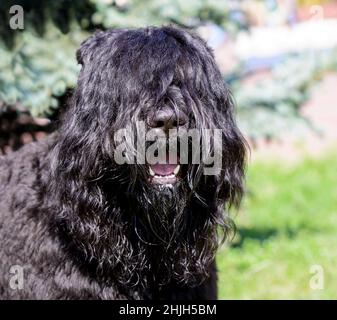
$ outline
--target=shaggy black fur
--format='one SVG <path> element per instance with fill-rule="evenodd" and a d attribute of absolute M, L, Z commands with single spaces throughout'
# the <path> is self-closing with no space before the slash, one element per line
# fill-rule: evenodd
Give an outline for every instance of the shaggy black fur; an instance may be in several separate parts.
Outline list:
<path fill-rule="evenodd" d="M 231 205 L 239 203 L 243 190 L 245 143 L 234 121 L 232 100 L 214 60 L 212 53 L 203 41 L 195 34 L 172 27 L 136 29 L 138 30 L 114 30 L 97 33 L 84 42 L 78 52 L 77 57 L 82 68 L 72 102 L 59 130 L 41 142 L 30 144 L 0 160 L 0 298 L 59 299 L 216 299 L 216 274 L 214 256 L 219 243 L 234 229 L 226 212 Z M 146 165 L 117 165 L 113 157 L 115 146 L 113 135 L 116 130 L 133 124 L 138 120 L 146 120 L 149 115 L 163 106 L 170 106 L 176 111 L 183 110 L 189 117 L 189 127 L 199 130 L 203 137 L 205 128 L 222 129 L 222 171 L 216 176 L 203 176 L 203 165 L 186 165 L 183 179 L 172 188 L 157 188 L 148 182 L 148 170 Z M 13 276 L 9 271 L 12 265 L 23 266 L 24 280 L 22 289 L 12 289 L 9 283 Z M 208 152 L 215 152 L 214 145 Z"/>

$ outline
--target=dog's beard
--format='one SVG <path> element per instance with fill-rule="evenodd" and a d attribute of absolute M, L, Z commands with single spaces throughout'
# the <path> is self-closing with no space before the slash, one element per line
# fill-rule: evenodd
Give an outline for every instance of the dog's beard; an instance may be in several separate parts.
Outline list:
<path fill-rule="evenodd" d="M 216 233 L 217 225 L 208 214 L 206 209 L 194 212 L 197 206 L 191 192 L 188 188 L 186 181 L 182 180 L 171 186 L 164 185 L 147 187 L 146 191 L 133 193 L 135 203 L 138 210 L 129 213 L 133 216 L 133 224 L 138 242 L 144 248 L 149 272 L 147 276 L 157 286 L 161 286 L 171 282 L 193 285 L 200 283 L 207 275 L 209 264 L 213 261 L 215 250 L 217 246 L 217 237 Z"/>
<path fill-rule="evenodd" d="M 189 195 L 184 182 L 179 182 L 173 185 L 160 185 L 147 187 L 144 192 L 137 194 L 137 201 L 139 205 L 139 212 L 137 212 L 136 222 L 135 226 L 139 240 L 151 245 L 158 246 L 167 251 L 173 243 L 176 243 L 185 231 L 186 225 L 186 209 Z"/>

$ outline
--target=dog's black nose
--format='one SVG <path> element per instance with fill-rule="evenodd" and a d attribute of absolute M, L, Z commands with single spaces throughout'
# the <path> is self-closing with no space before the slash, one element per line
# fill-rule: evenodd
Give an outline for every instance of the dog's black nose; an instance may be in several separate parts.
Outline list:
<path fill-rule="evenodd" d="M 176 111 L 171 108 L 167 107 L 168 108 L 163 108 L 157 111 L 150 116 L 149 115 L 148 124 L 151 128 L 155 128 L 162 129 L 166 131 L 169 129 L 173 129 L 184 126 L 187 124 L 188 119 L 186 114 L 182 111 L 174 112 Z"/>

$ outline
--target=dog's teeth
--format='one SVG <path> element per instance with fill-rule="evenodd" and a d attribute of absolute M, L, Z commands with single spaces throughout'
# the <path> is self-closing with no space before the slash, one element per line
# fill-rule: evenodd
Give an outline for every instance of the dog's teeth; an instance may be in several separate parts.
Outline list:
<path fill-rule="evenodd" d="M 149 167 L 149 172 L 151 176 L 155 176 L 155 172 L 150 168 L 152 167 Z"/>
<path fill-rule="evenodd" d="M 174 171 L 174 175 L 177 175 L 178 174 L 180 169 L 180 165 L 177 165 Z"/>

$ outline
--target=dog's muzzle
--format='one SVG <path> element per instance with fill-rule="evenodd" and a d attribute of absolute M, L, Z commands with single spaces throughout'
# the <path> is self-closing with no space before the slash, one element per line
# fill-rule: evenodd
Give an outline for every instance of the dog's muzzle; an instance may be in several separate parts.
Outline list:
<path fill-rule="evenodd" d="M 163 132 L 167 135 L 169 134 L 169 130 L 172 129 L 186 128 L 188 124 L 188 118 L 186 114 L 182 111 L 176 112 L 168 106 L 164 106 L 164 107 L 149 115 L 147 123 L 151 130 L 155 130 Z M 162 185 L 174 185 L 180 178 L 181 166 L 178 159 L 175 164 L 168 161 L 169 156 L 167 153 L 167 163 L 160 163 L 148 165 L 149 177 L 149 182 L 153 184 Z"/>

